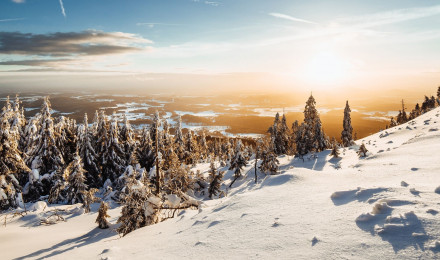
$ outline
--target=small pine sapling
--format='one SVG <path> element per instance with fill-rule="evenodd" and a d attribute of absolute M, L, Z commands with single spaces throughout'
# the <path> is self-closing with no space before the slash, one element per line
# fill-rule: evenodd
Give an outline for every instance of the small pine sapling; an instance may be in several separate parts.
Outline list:
<path fill-rule="evenodd" d="M 331 152 L 331 156 L 333 156 L 333 158 L 339 158 L 339 154 L 340 154 L 338 145 L 337 144 L 333 144 L 333 147 Z"/>
<path fill-rule="evenodd" d="M 211 199 L 214 197 L 212 196 L 217 196 L 220 192 L 220 188 L 222 181 L 224 173 L 224 171 L 221 171 L 217 173 L 219 174 L 215 174 L 209 186 L 208 193 L 209 191 L 209 198 Z"/>
<path fill-rule="evenodd" d="M 83 206 L 85 210 L 85 213 L 89 213 L 91 211 L 90 206 L 92 203 L 100 201 L 99 200 L 94 194 L 99 191 L 95 188 L 92 188 L 89 190 L 81 191 L 83 198 Z"/>
<path fill-rule="evenodd" d="M 362 143 L 362 144 L 357 152 L 357 153 L 359 156 L 360 157 L 366 157 L 368 151 L 367 148 L 366 148 L 364 143 Z"/>
<path fill-rule="evenodd" d="M 96 224 L 97 222 L 100 229 L 105 229 L 109 228 L 109 223 L 106 218 L 110 217 L 107 213 L 108 208 L 108 204 L 102 201 L 99 209 L 98 216 L 95 222 Z"/>

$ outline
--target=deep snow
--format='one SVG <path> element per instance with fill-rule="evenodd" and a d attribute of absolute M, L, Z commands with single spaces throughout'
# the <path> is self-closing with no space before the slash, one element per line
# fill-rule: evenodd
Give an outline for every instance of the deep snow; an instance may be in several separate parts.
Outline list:
<path fill-rule="evenodd" d="M 357 141 L 355 146 L 341 150 L 341 159 L 332 159 L 329 150 L 317 154 L 317 158 L 306 158 L 304 162 L 287 156 L 280 157 L 280 175 L 266 176 L 260 173 L 258 181 L 255 185 L 252 160 L 245 170 L 250 172 L 244 178 L 236 182 L 227 197 L 215 200 L 206 200 L 199 210 L 182 211 L 176 218 L 137 230 L 121 238 L 113 230 L 121 208 L 115 204 L 109 212 L 112 228 L 105 230 L 98 229 L 95 221 L 99 204 L 93 204 L 92 213 L 84 214 L 79 205 L 45 207 L 44 202 L 34 205 L 31 212 L 23 217 L 8 215 L 5 228 L 3 225 L 5 214 L 0 215 L 0 259 L 20 259 L 52 257 L 58 259 L 139 259 L 202 258 L 225 259 L 261 258 L 268 259 L 391 259 L 438 258 L 440 249 L 440 193 L 440 107 L 407 123 Z M 67 222 L 59 222 L 54 225 L 39 225 L 41 218 L 48 217 L 48 211 L 55 208 L 62 209 Z M 369 151 L 367 158 L 358 158 L 356 150 L 363 141 Z M 232 172 L 228 172 L 225 177 L 224 190 L 232 178 Z M 210 164 L 201 164 L 196 167 L 206 173 Z"/>

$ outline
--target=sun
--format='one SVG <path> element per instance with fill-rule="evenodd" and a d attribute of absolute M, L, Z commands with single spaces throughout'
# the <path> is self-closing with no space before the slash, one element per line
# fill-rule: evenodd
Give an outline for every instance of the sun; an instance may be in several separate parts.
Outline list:
<path fill-rule="evenodd" d="M 350 64 L 345 60 L 338 55 L 334 53 L 330 52 L 321 52 L 312 57 L 309 62 L 305 64 L 303 76 L 305 81 L 310 84 L 320 86 L 331 86 L 343 83 L 349 76 L 349 72 Z"/>

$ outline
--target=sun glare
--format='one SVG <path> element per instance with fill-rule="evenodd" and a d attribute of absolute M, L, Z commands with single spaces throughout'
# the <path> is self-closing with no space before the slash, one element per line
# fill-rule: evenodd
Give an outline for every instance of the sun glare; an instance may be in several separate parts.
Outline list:
<path fill-rule="evenodd" d="M 349 74 L 349 63 L 337 55 L 333 53 L 329 52 L 323 52 L 315 55 L 305 67 L 304 76 L 305 81 L 311 84 L 322 86 L 329 86 L 339 84 L 348 78 Z"/>

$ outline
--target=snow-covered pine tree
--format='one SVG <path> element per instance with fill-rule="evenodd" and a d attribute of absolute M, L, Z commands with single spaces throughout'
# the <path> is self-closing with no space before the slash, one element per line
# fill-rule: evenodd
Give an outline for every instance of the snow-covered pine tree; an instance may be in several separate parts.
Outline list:
<path fill-rule="evenodd" d="M 75 152 L 77 148 L 77 130 L 76 121 L 62 116 L 58 119 L 58 123 L 54 127 L 56 134 L 56 144 L 63 156 L 63 159 L 66 165 L 70 163 L 73 159 Z"/>
<path fill-rule="evenodd" d="M 99 161 L 98 155 L 95 150 L 94 142 L 94 137 L 88 125 L 88 121 L 87 114 L 84 115 L 84 120 L 83 124 L 78 126 L 78 150 L 86 172 L 86 178 L 87 182 L 86 182 L 89 187 L 93 187 L 97 188 L 103 185 L 100 175 L 100 170 L 98 164 L 98 159 Z"/>
<path fill-rule="evenodd" d="M 173 169 L 169 170 L 165 180 L 166 181 L 165 186 L 165 190 L 167 194 L 179 194 L 188 192 L 188 190 L 192 190 L 193 188 L 193 181 L 190 177 L 190 172 L 188 167 L 180 166 L 176 167 L 173 167 Z"/>
<path fill-rule="evenodd" d="M 121 214 L 117 222 L 118 223 L 122 223 L 116 231 L 124 236 L 129 233 L 139 228 L 149 225 L 157 223 L 160 221 L 160 212 L 159 208 L 161 205 L 161 199 L 153 195 L 149 189 L 138 182 L 138 183 L 128 185 L 126 188 L 127 190 L 127 194 Z"/>
<path fill-rule="evenodd" d="M 292 150 L 290 146 L 290 130 L 288 126 L 287 125 L 287 121 L 285 115 L 283 114 L 281 122 L 279 128 L 279 132 L 278 136 L 280 144 L 279 148 L 281 153 L 281 154 L 285 154 L 290 155 Z"/>
<path fill-rule="evenodd" d="M 4 113 L 0 118 L 0 210 L 4 210 L 10 207 L 17 207 L 17 197 L 23 191 L 17 179 L 22 175 L 26 175 L 30 170 L 26 165 L 24 161 L 21 157 L 18 148 L 18 140 L 16 135 L 10 133 L 11 131 L 8 119 Z"/>
<path fill-rule="evenodd" d="M 186 143 L 185 144 L 185 152 L 184 159 L 186 164 L 189 165 L 193 165 L 197 163 L 198 162 L 199 154 L 197 147 L 197 144 L 194 138 L 192 131 L 188 131 L 187 135 L 185 139 Z"/>
<path fill-rule="evenodd" d="M 394 117 L 391 117 L 390 123 L 390 127 L 394 127 L 397 126 L 397 122 L 395 121 Z"/>
<path fill-rule="evenodd" d="M 174 149 L 179 158 L 179 160 L 183 161 L 184 160 L 185 152 L 185 142 L 184 137 L 182 131 L 181 121 L 181 117 L 182 116 L 178 115 L 177 122 L 175 128 L 175 132 L 174 141 L 175 149 Z"/>
<path fill-rule="evenodd" d="M 85 209 L 85 213 L 89 213 L 91 210 L 90 205 L 95 202 L 99 202 L 100 199 L 95 196 L 95 192 L 96 194 L 99 190 L 95 188 L 91 188 L 88 190 L 82 191 L 83 199 L 83 208 Z"/>
<path fill-rule="evenodd" d="M 268 172 L 272 174 L 276 174 L 278 170 L 278 168 L 279 162 L 275 153 L 274 152 L 273 142 L 270 142 L 269 146 L 264 150 L 262 152 L 261 159 L 261 163 L 259 169 L 263 172 Z"/>
<path fill-rule="evenodd" d="M 26 124 L 26 119 L 24 115 L 24 111 L 22 107 L 20 107 L 21 102 L 17 94 L 16 97 L 13 107 L 12 115 L 10 119 L 10 123 L 11 131 L 15 133 L 16 134 L 19 141 L 19 150 L 21 149 L 20 144 L 20 137 L 23 136 L 24 128 Z"/>
<path fill-rule="evenodd" d="M 357 154 L 360 156 L 358 157 L 366 157 L 368 151 L 364 143 L 362 143 L 361 147 L 360 145 L 358 152 L 357 150 Z"/>
<path fill-rule="evenodd" d="M 234 156 L 231 161 L 231 164 L 229 170 L 234 170 L 234 178 L 229 187 L 232 187 L 233 183 L 235 183 L 236 180 L 242 176 L 242 172 L 243 168 L 247 165 L 247 162 L 242 153 L 242 143 L 240 139 L 238 139 L 236 143 Z"/>
<path fill-rule="evenodd" d="M 67 180 L 66 194 L 67 204 L 84 203 L 84 193 L 88 188 L 86 183 L 85 171 L 82 165 L 82 161 L 77 151 L 73 160 L 67 167 L 64 172 L 64 179 Z"/>
<path fill-rule="evenodd" d="M 212 199 L 220 193 L 220 189 L 224 173 L 224 171 L 219 171 L 217 174 L 217 172 L 213 164 L 214 163 L 211 163 L 210 178 L 210 184 L 208 190 L 209 198 Z"/>
<path fill-rule="evenodd" d="M 139 163 L 141 167 L 145 168 L 148 173 L 154 165 L 155 157 L 154 149 L 149 131 L 144 127 L 142 130 L 140 140 L 136 150 L 137 152 L 137 158 Z"/>
<path fill-rule="evenodd" d="M 341 131 L 341 136 L 342 144 L 344 147 L 348 147 L 354 144 L 353 137 L 352 138 L 353 129 L 351 123 L 351 118 L 350 114 L 351 110 L 347 99 L 346 104 L 346 106 L 344 110 L 343 129 L 342 133 Z"/>
<path fill-rule="evenodd" d="M 325 136 L 324 131 L 322 127 L 321 121 L 318 117 L 314 130 L 315 130 L 314 136 L 315 140 L 314 147 L 316 152 L 319 152 L 325 150 L 329 146 L 328 137 Z"/>
<path fill-rule="evenodd" d="M 107 218 L 111 217 L 107 214 L 107 212 L 109 208 L 108 204 L 103 201 L 102 201 L 99 209 L 97 218 L 95 222 L 96 224 L 97 222 L 100 229 L 105 229 L 109 228 L 109 224 L 110 224 L 106 218 Z"/>
<path fill-rule="evenodd" d="M 296 132 L 295 131 L 295 136 L 296 154 L 297 156 L 302 159 L 308 152 L 306 147 L 307 143 L 306 138 L 307 137 L 305 133 L 307 128 L 308 128 L 306 124 L 303 122 L 298 128 Z"/>
<path fill-rule="evenodd" d="M 278 111 L 275 116 L 274 122 L 272 126 L 269 127 L 268 132 L 270 135 L 270 137 L 273 142 L 274 148 L 274 152 L 279 155 L 282 154 L 282 149 L 283 151 L 281 139 L 279 136 L 280 132 L 280 117 Z"/>
<path fill-rule="evenodd" d="M 119 139 L 125 155 L 124 161 L 129 162 L 132 155 L 135 150 L 135 140 L 133 130 L 131 125 L 128 119 L 124 113 L 123 117 L 123 121 L 119 134 Z"/>
<path fill-rule="evenodd" d="M 334 157 L 332 158 L 339 158 L 339 148 L 337 144 L 338 143 L 333 143 L 332 147 L 333 145 L 333 147 L 330 155 Z"/>
<path fill-rule="evenodd" d="M 122 145 L 119 141 L 119 133 L 118 122 L 116 116 L 113 116 L 112 119 L 105 144 L 105 149 L 102 155 L 102 175 L 104 180 L 109 179 L 113 182 L 123 173 L 125 168 L 128 164 L 124 152 Z"/>
<path fill-rule="evenodd" d="M 198 149 L 200 157 L 202 160 L 206 159 L 208 154 L 208 146 L 207 144 L 205 131 L 202 131 L 199 137 Z"/>
<path fill-rule="evenodd" d="M 49 98 L 45 96 L 40 114 L 38 115 L 39 121 L 39 128 L 38 137 L 35 141 L 34 148 L 30 157 L 32 158 L 30 167 L 33 169 L 37 169 L 40 175 L 42 175 L 41 179 L 44 186 L 44 195 L 48 195 L 55 186 L 60 187 L 62 180 L 62 173 L 64 166 L 64 161 L 63 156 L 56 144 L 56 140 L 53 119 L 51 116 L 51 108 Z M 54 185 L 58 183 L 60 185 Z"/>

